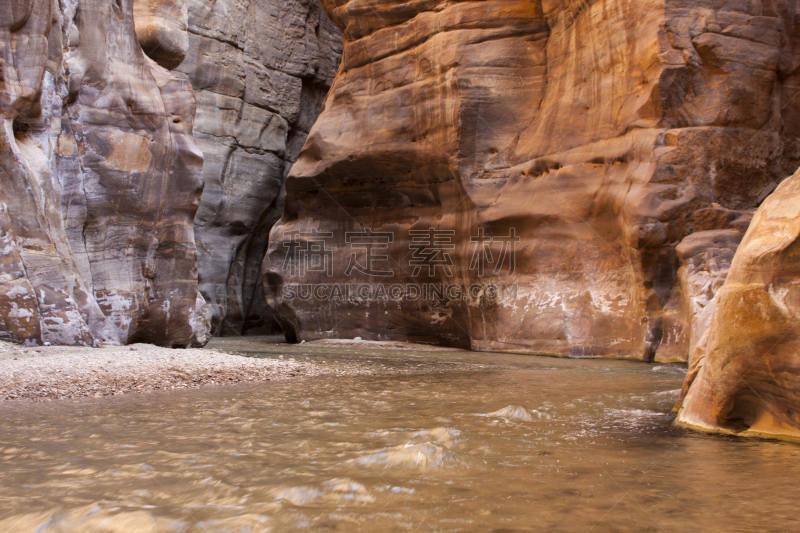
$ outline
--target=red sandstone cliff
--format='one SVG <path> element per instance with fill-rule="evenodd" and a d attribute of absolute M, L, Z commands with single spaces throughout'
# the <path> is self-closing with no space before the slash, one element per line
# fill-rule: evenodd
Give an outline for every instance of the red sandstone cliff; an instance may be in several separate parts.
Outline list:
<path fill-rule="evenodd" d="M 692 280 L 678 275 L 679 268 L 704 256 L 698 245 L 721 251 L 705 255 L 721 258 L 736 246 L 743 230 L 723 225 L 717 229 L 738 234 L 697 240 L 685 256 L 677 246 L 694 231 L 697 210 L 752 211 L 769 191 L 799 165 L 795 2 L 572 1 L 390 2 L 326 0 L 323 8 L 344 33 L 343 61 L 322 112 L 288 178 L 285 214 L 273 230 L 263 272 L 268 299 L 289 338 L 350 337 L 420 340 L 476 349 L 583 356 L 607 356 L 653 359 L 661 347 L 664 360 L 690 345 L 698 309 L 669 303 L 679 290 L 697 302 Z M 393 285 L 403 288 L 409 285 L 454 285 L 453 299 L 383 295 Z M 333 294 L 333 285 L 367 286 L 359 296 Z M 504 284 L 517 289 L 497 299 L 486 289 Z M 492 249 L 492 267 L 480 269 L 481 251 Z M 371 269 L 351 267 L 375 258 L 366 252 L 380 256 Z M 502 252 L 503 243 L 517 240 L 513 254 Z M 716 260 L 705 272 L 728 269 Z M 357 239 L 373 239 L 374 248 Z"/>

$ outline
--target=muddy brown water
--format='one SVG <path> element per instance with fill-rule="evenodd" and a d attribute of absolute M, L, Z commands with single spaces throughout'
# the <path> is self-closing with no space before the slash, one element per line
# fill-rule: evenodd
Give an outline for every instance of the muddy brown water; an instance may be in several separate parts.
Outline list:
<path fill-rule="evenodd" d="M 575 360 L 462 352 L 427 352 L 277 345 L 236 340 L 239 352 L 266 357 L 289 357 L 335 365 L 372 364 L 378 367 L 416 369 L 416 374 L 309 378 L 286 382 L 44 403 L 14 402 L 0 405 L 0 531 L 175 531 L 242 532 L 271 531 L 800 531 L 800 446 L 789 443 L 706 436 L 673 427 L 670 413 L 685 374 L 681 367 L 606 360 Z"/>

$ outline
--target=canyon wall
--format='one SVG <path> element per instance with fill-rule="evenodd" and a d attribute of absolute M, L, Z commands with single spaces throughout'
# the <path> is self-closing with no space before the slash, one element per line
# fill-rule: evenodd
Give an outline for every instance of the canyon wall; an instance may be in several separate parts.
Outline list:
<path fill-rule="evenodd" d="M 289 340 L 354 337 L 432 342 L 475 349 L 592 357 L 682 360 L 704 331 L 704 308 L 721 284 L 751 212 L 800 162 L 797 42 L 794 1 L 572 0 L 449 2 L 434 0 L 412 3 L 323 0 L 323 7 L 344 35 L 343 61 L 321 113 L 286 181 L 285 213 L 273 229 L 261 272 L 268 301 Z"/>
<path fill-rule="evenodd" d="M 92 345 L 149 342 L 167 346 L 185 346 L 193 342 L 202 344 L 208 338 L 202 298 L 198 297 L 193 222 L 202 189 L 202 155 L 192 137 L 195 102 L 190 84 L 145 56 L 137 39 L 132 0 L 10 0 L 0 4 L 0 110 L 4 116 L 0 145 L 0 236 L 3 248 L 0 277 L 0 338 L 31 344 L 51 343 Z M 138 3 L 147 17 L 140 29 L 161 63 L 172 67 L 184 52 L 185 30 L 170 3 L 154 0 Z M 172 13 L 164 26 L 158 21 L 159 13 Z"/>
<path fill-rule="evenodd" d="M 317 115 L 336 72 L 341 52 L 341 34 L 322 12 L 316 0 L 188 0 L 188 54 L 176 70 L 185 74 L 194 87 L 197 103 L 194 136 L 205 157 L 204 175 L 205 187 L 195 222 L 195 233 L 199 258 L 199 287 L 209 306 L 213 333 L 228 335 L 274 333 L 277 329 L 265 300 L 259 270 L 266 250 L 270 228 L 283 212 L 283 185 L 289 168 L 296 158 Z"/>
<path fill-rule="evenodd" d="M 715 300 L 715 310 L 707 334 L 696 344 L 682 394 L 682 404 L 678 418 L 679 424 L 704 430 L 800 439 L 800 171 L 780 185 L 758 210 L 749 229 L 734 258 L 726 281 Z"/>

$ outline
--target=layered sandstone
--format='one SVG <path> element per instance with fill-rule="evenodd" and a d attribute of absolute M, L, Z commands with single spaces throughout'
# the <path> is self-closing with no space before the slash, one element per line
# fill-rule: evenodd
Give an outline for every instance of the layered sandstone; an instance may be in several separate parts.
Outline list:
<path fill-rule="evenodd" d="M 706 430 L 800 439 L 800 171 L 780 185 L 758 210 L 748 231 L 735 256 L 725 283 L 716 299 L 716 307 L 707 336 L 699 344 L 693 355 L 682 395 L 682 405 L 678 419 L 679 424 Z"/>
<path fill-rule="evenodd" d="M 199 287 L 209 305 L 213 333 L 230 335 L 271 333 L 277 328 L 266 303 L 259 273 L 271 227 L 282 214 L 284 183 L 289 168 L 296 158 L 318 113 L 325 95 L 335 75 L 341 50 L 341 34 L 322 12 L 316 0 L 188 0 L 188 55 L 178 69 L 191 81 L 198 101 L 194 135 L 205 157 L 205 187 L 195 222 L 195 232 L 199 256 Z"/>
<path fill-rule="evenodd" d="M 700 236 L 680 250 L 677 246 L 695 230 L 695 211 L 716 205 L 729 210 L 750 210 L 799 164 L 795 2 L 646 0 L 624 1 L 488 0 L 484 2 L 425 1 L 416 3 L 325 0 L 322 6 L 344 34 L 343 61 L 324 108 L 286 182 L 286 213 L 274 228 L 262 272 L 269 303 L 289 339 L 344 337 L 426 341 L 476 349 L 653 359 L 664 336 L 664 325 L 680 319 L 668 307 L 682 261 L 689 266 L 705 247 L 725 262 L 737 242 L 734 233 Z M 453 289 L 442 298 L 430 285 Z M 678 281 L 690 291 L 694 280 Z"/>
<path fill-rule="evenodd" d="M 202 155 L 192 138 L 194 98 L 189 84 L 150 60 L 139 45 L 134 24 L 132 1 L 66 0 L 11 0 L 0 4 L 0 69 L 0 108 L 4 121 L 0 142 L 0 225 L 3 250 L 0 277 L 0 337 L 17 342 L 90 345 L 147 342 L 168 346 L 182 346 L 205 340 L 202 299 L 198 299 L 193 223 L 202 188 Z"/>

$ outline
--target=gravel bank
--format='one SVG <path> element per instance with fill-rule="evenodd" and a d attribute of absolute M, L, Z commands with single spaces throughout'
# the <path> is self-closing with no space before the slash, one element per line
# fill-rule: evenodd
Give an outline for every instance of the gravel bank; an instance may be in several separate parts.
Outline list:
<path fill-rule="evenodd" d="M 91 396 L 105 396 L 147 391 L 192 388 L 204 385 L 222 385 L 249 382 L 280 380 L 328 374 L 348 376 L 373 373 L 372 369 L 353 366 L 332 368 L 307 362 L 246 357 L 212 349 L 169 349 L 146 344 L 116 347 L 94 348 L 56 346 L 31 348 L 0 341 L 0 400 L 42 400 Z"/>

